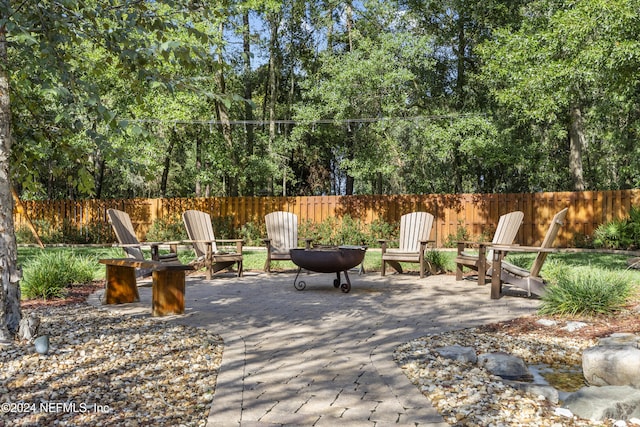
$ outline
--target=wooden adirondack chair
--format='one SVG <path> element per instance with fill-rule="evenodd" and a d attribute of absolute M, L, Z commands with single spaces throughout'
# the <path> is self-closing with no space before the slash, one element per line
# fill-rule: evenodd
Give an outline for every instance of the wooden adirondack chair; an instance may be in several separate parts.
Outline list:
<path fill-rule="evenodd" d="M 425 212 L 413 212 L 402 216 L 400 222 L 399 248 L 387 248 L 387 240 L 379 240 L 382 250 L 382 262 L 381 275 L 385 277 L 386 271 L 386 264 L 388 264 L 399 273 L 402 273 L 402 268 L 400 262 L 420 263 L 420 278 L 424 277 L 427 264 L 425 257 L 426 244 L 434 240 L 428 240 L 432 229 L 434 218 L 432 214 Z"/>
<path fill-rule="evenodd" d="M 490 245 L 511 245 L 513 242 L 522 223 L 524 213 L 520 211 L 516 211 L 502 215 L 499 220 L 494 236 L 491 243 L 485 242 L 476 242 L 462 241 L 457 243 L 457 255 L 455 259 L 456 267 L 456 280 L 463 280 L 463 266 L 477 271 L 478 283 L 480 285 L 486 283 L 486 275 L 488 263 L 486 259 L 492 259 L 492 252 L 487 253 L 487 247 Z M 478 254 L 465 252 L 465 248 L 471 245 L 478 245 Z"/>
<path fill-rule="evenodd" d="M 210 214 L 195 210 L 186 210 L 182 216 L 189 238 L 188 242 L 192 244 L 196 257 L 192 264 L 197 267 L 203 265 L 206 269 L 206 278 L 210 280 L 213 274 L 225 269 L 231 268 L 235 262 L 237 265 L 237 276 L 241 277 L 243 273 L 243 260 L 242 249 L 243 243 L 242 239 L 216 239 L 214 234 Z M 227 252 L 219 250 L 218 244 L 235 245 L 235 252 Z"/>
<path fill-rule="evenodd" d="M 144 245 L 137 238 L 132 222 L 128 213 L 114 209 L 108 209 L 107 213 L 109 220 L 118 240 L 120 248 L 122 247 L 128 258 L 144 260 L 144 256 L 140 246 Z M 145 245 L 149 245 L 151 249 L 152 260 L 156 261 L 171 262 L 178 262 L 177 251 L 177 246 L 179 242 L 144 242 Z M 170 254 L 159 254 L 159 246 L 168 245 L 170 249 Z"/>
<path fill-rule="evenodd" d="M 539 275 L 548 253 L 555 251 L 553 244 L 559 232 L 560 227 L 563 225 L 569 208 L 565 208 L 556 214 L 553 218 L 542 243 L 539 247 L 513 246 L 492 245 L 490 248 L 493 252 L 492 261 L 492 266 L 488 273 L 492 278 L 492 283 L 491 298 L 496 299 L 502 295 L 502 284 L 508 284 L 526 290 L 528 296 L 534 295 L 540 296 L 544 293 L 544 289 L 546 285 L 544 281 Z M 537 252 L 537 255 L 529 271 L 504 261 L 507 252 Z"/>
<path fill-rule="evenodd" d="M 290 249 L 298 248 L 298 216 L 292 213 L 281 211 L 276 211 L 270 213 L 265 216 L 265 221 L 267 234 L 267 238 L 263 239 L 267 247 L 267 257 L 263 271 L 270 272 L 271 260 L 291 260 Z M 305 247 L 310 249 L 310 244 L 312 240 L 307 238 Z"/>

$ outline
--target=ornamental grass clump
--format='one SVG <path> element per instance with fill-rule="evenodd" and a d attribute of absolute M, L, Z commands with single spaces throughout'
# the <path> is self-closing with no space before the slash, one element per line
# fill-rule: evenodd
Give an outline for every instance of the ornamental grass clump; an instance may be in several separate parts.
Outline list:
<path fill-rule="evenodd" d="M 23 277 L 21 281 L 21 291 L 23 298 L 29 299 L 38 298 L 46 299 L 64 297 L 67 288 L 74 284 L 87 283 L 93 280 L 94 276 L 95 262 L 89 258 L 62 252 L 43 252 L 28 262 L 23 268 Z"/>
<path fill-rule="evenodd" d="M 560 315 L 569 316 L 582 315 L 586 316 L 611 315 L 623 309 L 637 292 L 637 287 L 628 276 L 622 273 L 609 271 L 591 267 L 566 269 L 554 268 L 545 293 L 542 297 L 542 302 L 538 314 L 547 315 Z"/>

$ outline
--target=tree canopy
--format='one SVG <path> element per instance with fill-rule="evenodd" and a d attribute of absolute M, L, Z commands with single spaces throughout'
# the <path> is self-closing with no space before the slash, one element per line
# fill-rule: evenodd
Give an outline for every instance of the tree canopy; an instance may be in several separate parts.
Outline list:
<path fill-rule="evenodd" d="M 14 145 L 10 157 L 12 182 L 24 198 L 106 198 L 152 196 L 391 193 L 508 192 L 631 188 L 640 185 L 638 162 L 638 2 L 629 0 L 572 2 L 556 0 L 503 1 L 431 0 L 340 2 L 265 1 L 221 2 L 174 0 L 153 1 L 51 0 L 36 3 L 3 0 L 1 22 L 6 33 Z"/>

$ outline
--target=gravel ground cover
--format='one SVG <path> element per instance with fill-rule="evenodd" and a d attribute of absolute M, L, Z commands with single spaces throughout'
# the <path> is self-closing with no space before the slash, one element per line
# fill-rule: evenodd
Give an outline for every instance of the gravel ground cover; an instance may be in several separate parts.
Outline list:
<path fill-rule="evenodd" d="M 555 325 L 542 326 L 537 316 L 525 317 L 506 322 L 443 334 L 422 337 L 399 346 L 394 355 L 397 362 L 407 376 L 432 403 L 449 424 L 457 426 L 554 426 L 625 426 L 640 425 L 640 420 L 629 420 L 625 422 L 614 420 L 598 422 L 562 415 L 558 408 L 542 397 L 523 392 L 505 384 L 500 378 L 490 374 L 485 370 L 443 358 L 435 352 L 436 348 L 452 345 L 471 346 L 479 353 L 503 351 L 520 357 L 530 365 L 541 364 L 573 366 L 581 364 L 582 350 L 597 343 L 597 338 L 620 332 L 640 333 L 637 308 L 611 318 L 589 319 L 555 319 Z M 568 322 L 578 320 L 588 325 L 577 330 L 566 329 Z"/>
<path fill-rule="evenodd" d="M 137 426 L 146 425 L 169 426 L 204 426 L 210 409 L 222 356 L 223 343 L 220 337 L 206 330 L 177 325 L 149 316 L 127 317 L 86 305 L 82 300 L 91 290 L 78 290 L 65 301 L 29 302 L 24 304 L 23 317 L 33 312 L 41 317 L 40 334 L 50 334 L 50 350 L 45 356 L 35 352 L 33 344 L 22 342 L 17 345 L 0 348 L 0 426 L 44 426 L 51 425 L 84 426 Z"/>

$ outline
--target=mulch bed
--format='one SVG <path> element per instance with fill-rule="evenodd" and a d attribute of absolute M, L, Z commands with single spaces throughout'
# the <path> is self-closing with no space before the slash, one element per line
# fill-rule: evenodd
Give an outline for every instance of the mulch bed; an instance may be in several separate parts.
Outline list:
<path fill-rule="evenodd" d="M 56 307 L 84 303 L 91 294 L 101 289 L 104 289 L 105 281 L 95 281 L 87 284 L 74 285 L 67 289 L 66 297 L 62 298 L 54 298 L 45 300 L 39 299 L 21 300 L 21 306 L 22 310 L 34 310 L 46 307 Z"/>

